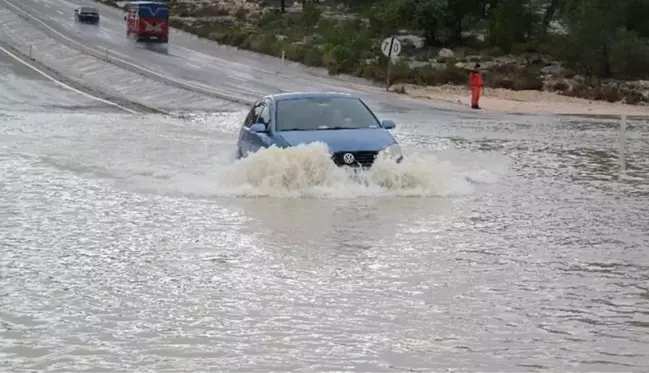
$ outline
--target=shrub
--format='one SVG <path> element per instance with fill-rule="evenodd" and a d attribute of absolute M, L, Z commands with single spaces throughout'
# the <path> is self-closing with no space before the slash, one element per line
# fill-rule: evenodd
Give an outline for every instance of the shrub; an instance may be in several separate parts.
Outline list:
<path fill-rule="evenodd" d="M 312 66 L 319 67 L 323 67 L 323 52 L 319 45 L 307 44 L 305 46 L 304 59 L 302 62 L 307 65 Z"/>
<path fill-rule="evenodd" d="M 570 88 L 569 87 L 568 83 L 564 80 L 554 82 L 551 86 L 551 90 L 554 91 L 556 91 L 563 92 L 568 90 Z"/>
<path fill-rule="evenodd" d="M 528 68 L 519 70 L 514 76 L 513 81 L 513 85 L 512 89 L 517 90 L 539 90 L 539 91 L 543 89 L 543 82 L 539 77 L 538 70 Z"/>

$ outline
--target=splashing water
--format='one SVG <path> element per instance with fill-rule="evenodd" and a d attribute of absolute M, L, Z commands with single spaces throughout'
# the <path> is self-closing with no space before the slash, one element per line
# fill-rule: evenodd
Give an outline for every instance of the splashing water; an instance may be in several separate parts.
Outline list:
<path fill-rule="evenodd" d="M 485 155 L 472 153 L 458 154 L 450 149 L 445 149 L 436 155 L 425 153 L 406 154 L 404 161 L 398 164 L 389 159 L 379 158 L 369 170 L 357 170 L 336 166 L 331 160 L 326 144 L 316 143 L 283 149 L 275 147 L 263 149 L 240 160 L 233 160 L 233 140 L 223 138 L 223 126 L 194 128 L 183 123 L 171 122 L 167 127 L 161 126 L 159 118 L 142 122 L 136 127 L 126 127 L 127 119 L 111 116 L 107 126 L 78 126 L 79 120 L 70 120 L 69 116 L 30 115 L 3 123 L 3 137 L 13 150 L 36 155 L 36 162 L 84 177 L 98 178 L 115 187 L 132 191 L 179 197 L 213 198 L 218 197 L 273 197 L 340 198 L 403 196 L 416 197 L 457 196 L 474 192 L 476 184 L 497 182 L 499 172 L 493 169 L 507 162 L 500 159 L 485 163 Z M 24 142 L 25 128 L 29 127 L 34 139 Z M 94 116 L 83 114 L 84 122 L 98 120 Z"/>
<path fill-rule="evenodd" d="M 382 157 L 378 158 L 370 169 L 355 169 L 337 166 L 332 162 L 326 145 L 322 143 L 314 143 L 284 149 L 275 147 L 260 150 L 243 159 L 235 160 L 225 153 L 217 154 L 212 163 L 199 165 L 191 171 L 181 171 L 176 167 L 133 167 L 120 162 L 109 166 L 70 161 L 69 159 L 43 159 L 47 164 L 82 174 L 90 174 L 109 181 L 118 187 L 155 194 L 204 198 L 219 197 L 335 198 L 376 197 L 400 196 L 405 197 L 446 197 L 464 195 L 474 192 L 476 184 L 492 184 L 498 181 L 498 174 L 491 169 L 456 170 L 450 161 L 442 161 L 432 154 L 408 154 L 400 164 Z"/>
<path fill-rule="evenodd" d="M 194 188 L 199 184 L 192 182 L 192 191 L 184 190 L 190 194 L 208 194 L 222 196 L 249 196 L 337 198 L 348 198 L 366 196 L 449 196 L 466 194 L 473 192 L 473 185 L 463 176 L 454 174 L 450 162 L 442 162 L 432 155 L 410 155 L 398 164 L 393 160 L 379 157 L 371 169 L 358 170 L 336 166 L 331 160 L 325 143 L 312 143 L 284 149 L 273 147 L 264 149 L 220 168 L 211 187 Z M 186 178 L 183 183 L 188 186 Z"/>

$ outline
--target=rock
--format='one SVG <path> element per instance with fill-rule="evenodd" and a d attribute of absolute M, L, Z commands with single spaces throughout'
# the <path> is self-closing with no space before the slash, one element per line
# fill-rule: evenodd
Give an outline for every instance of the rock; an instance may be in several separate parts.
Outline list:
<path fill-rule="evenodd" d="M 464 58 L 469 62 L 479 62 L 483 61 L 484 57 L 485 56 L 477 55 L 468 55 Z"/>
<path fill-rule="evenodd" d="M 400 35 L 398 38 L 402 43 L 412 45 L 415 49 L 419 49 L 423 47 L 425 39 L 419 36 L 410 34 L 406 34 L 408 35 Z"/>
<path fill-rule="evenodd" d="M 455 55 L 452 50 L 451 50 L 447 48 L 444 48 L 439 51 L 438 56 L 440 58 L 453 58 Z"/>
<path fill-rule="evenodd" d="M 495 68 L 497 65 L 497 61 L 484 61 L 479 64 L 481 65 L 480 69 L 485 70 L 489 70 Z"/>
<path fill-rule="evenodd" d="M 445 70 L 447 67 L 445 63 L 442 63 L 434 62 L 429 65 L 434 69 L 439 70 Z"/>
<path fill-rule="evenodd" d="M 554 61 L 549 60 L 546 56 L 536 53 L 527 52 L 522 54 L 518 57 L 520 61 L 519 64 L 532 65 L 548 65 L 554 62 Z"/>
<path fill-rule="evenodd" d="M 565 75 L 566 69 L 562 67 L 559 63 L 554 63 L 542 68 L 541 71 L 542 74 L 552 76 L 560 76 Z"/>
<path fill-rule="evenodd" d="M 418 68 L 430 65 L 428 62 L 424 61 L 409 61 L 408 64 L 410 68 Z"/>

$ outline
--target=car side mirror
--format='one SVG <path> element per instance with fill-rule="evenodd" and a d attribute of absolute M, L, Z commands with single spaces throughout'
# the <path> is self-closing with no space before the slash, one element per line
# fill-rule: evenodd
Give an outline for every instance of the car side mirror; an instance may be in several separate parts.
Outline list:
<path fill-rule="evenodd" d="M 392 129 L 396 128 L 396 125 L 394 121 L 389 119 L 383 119 L 381 122 L 382 127 L 389 130 Z"/>
<path fill-rule="evenodd" d="M 266 126 L 262 123 L 253 123 L 249 128 L 250 132 L 261 133 L 267 132 Z"/>

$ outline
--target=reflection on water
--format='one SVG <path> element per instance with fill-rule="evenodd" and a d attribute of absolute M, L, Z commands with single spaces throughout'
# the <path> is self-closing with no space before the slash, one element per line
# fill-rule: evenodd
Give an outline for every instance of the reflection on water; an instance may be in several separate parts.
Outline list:
<path fill-rule="evenodd" d="M 348 245 L 348 242 L 356 242 L 359 238 L 368 239 L 374 244 L 389 237 L 394 237 L 402 226 L 414 227 L 421 220 L 429 221 L 440 219 L 452 210 L 452 201 L 441 198 L 412 199 L 406 198 L 338 199 L 334 200 L 308 199 L 291 199 L 275 198 L 273 199 L 255 199 L 223 200 L 219 202 L 240 209 L 244 215 L 255 220 L 248 225 L 266 233 L 266 245 L 273 241 L 277 246 L 290 245 L 329 249 Z"/>
<path fill-rule="evenodd" d="M 268 152 L 239 163 L 230 161 L 241 112 L 214 115 L 211 120 L 176 120 L 155 116 L 138 118 L 94 115 L 0 117 L 0 232 L 2 305 L 0 309 L 0 360 L 10 367 L 37 370 L 266 371 L 277 370 L 422 371 L 454 369 L 460 371 L 644 371 L 649 369 L 649 262 L 647 258 L 649 211 L 643 191 L 647 192 L 647 127 L 629 126 L 627 156 L 631 178 L 616 178 L 615 130 L 609 127 L 520 118 L 520 122 L 468 120 L 430 122 L 416 117 L 396 118 L 401 124 L 395 134 L 415 161 L 400 170 L 389 163 L 357 180 L 336 168 L 302 166 L 308 158 L 313 166 L 328 156 L 317 145 L 290 152 Z"/>

